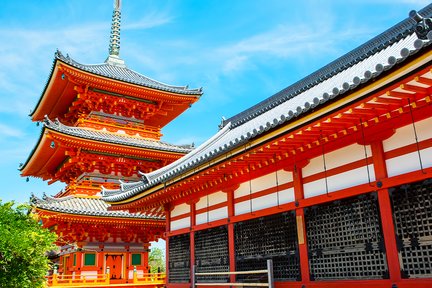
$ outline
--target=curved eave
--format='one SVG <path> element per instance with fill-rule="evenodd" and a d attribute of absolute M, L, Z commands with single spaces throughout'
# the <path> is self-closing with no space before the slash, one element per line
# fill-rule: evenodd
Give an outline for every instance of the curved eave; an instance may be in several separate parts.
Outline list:
<path fill-rule="evenodd" d="M 34 148 L 27 159 L 24 165 L 20 168 L 21 176 L 31 176 L 41 178 L 45 180 L 48 180 L 50 176 L 49 170 L 55 169 L 65 158 L 64 153 L 64 149 L 55 149 L 49 148 L 52 140 L 47 137 L 48 132 L 46 127 L 44 127 L 41 132 L 41 134 Z"/>
<path fill-rule="evenodd" d="M 65 150 L 66 146 L 88 149 L 91 151 L 106 152 L 122 155 L 128 155 L 133 156 L 140 155 L 144 157 L 153 158 L 161 160 L 169 159 L 174 160 L 184 155 L 187 152 L 176 152 L 124 145 L 107 142 L 101 142 L 101 140 L 89 139 L 82 138 L 64 133 L 44 126 L 39 139 L 24 165 L 20 168 L 21 176 L 31 176 L 41 178 L 44 180 L 49 180 L 52 174 L 57 168 L 67 157 Z M 54 148 L 50 147 L 52 141 L 56 142 Z M 58 145 L 58 143 L 67 143 L 67 145 Z"/>
<path fill-rule="evenodd" d="M 123 143 L 113 143 L 108 141 L 102 137 L 100 138 L 95 138 L 85 137 L 82 135 L 74 135 L 50 127 L 46 127 L 47 133 L 51 134 L 51 138 L 72 147 L 83 148 L 91 151 L 106 152 L 114 153 L 119 155 L 128 155 L 132 156 L 141 155 L 146 155 L 154 157 L 157 159 L 177 159 L 189 151 L 173 151 L 169 149 L 160 149 L 156 147 L 148 147 Z"/>
<path fill-rule="evenodd" d="M 60 98 L 59 96 L 63 95 L 66 88 L 71 83 L 69 81 L 65 81 L 61 79 L 61 73 L 58 68 L 58 64 L 59 60 L 55 59 L 52 67 L 51 72 L 44 89 L 35 107 L 29 116 L 31 117 L 32 121 L 42 121 L 47 114 L 51 118 L 56 118 L 60 113 L 56 107 L 59 103 L 63 110 L 64 114 L 68 106 L 73 100 L 74 94 L 72 97 L 69 92 L 67 99 L 63 99 L 59 102 Z"/>
<path fill-rule="evenodd" d="M 68 212 L 53 210 L 36 206 L 35 209 L 38 213 L 43 213 L 42 218 L 48 219 L 51 221 L 56 221 L 53 219 L 63 219 L 67 221 L 75 222 L 88 223 L 98 223 L 121 224 L 145 225 L 150 226 L 161 226 L 165 225 L 165 219 L 140 218 L 138 217 L 124 217 L 115 214 L 114 212 L 112 216 L 103 215 L 105 216 L 88 214 L 83 214 L 83 212 L 75 211 Z"/>

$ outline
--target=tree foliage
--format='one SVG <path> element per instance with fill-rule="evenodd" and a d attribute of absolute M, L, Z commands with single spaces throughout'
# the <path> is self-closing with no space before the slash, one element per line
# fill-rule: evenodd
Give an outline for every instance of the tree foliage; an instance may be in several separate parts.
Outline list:
<path fill-rule="evenodd" d="M 45 276 L 49 268 L 49 261 L 46 256 L 46 252 L 54 248 L 53 243 L 56 238 L 55 234 L 43 228 L 32 216 L 29 212 L 30 207 L 26 205 L 19 205 L 15 207 L 13 202 L 2 203 L 0 199 L 0 279 L 1 287 L 11 287 L 28 288 L 43 287 L 45 280 Z"/>
<path fill-rule="evenodd" d="M 152 247 L 149 257 L 149 264 L 151 268 L 151 273 L 157 273 L 159 268 L 160 270 L 160 272 L 165 272 L 165 256 L 163 250 L 157 247 L 153 248 Z"/>

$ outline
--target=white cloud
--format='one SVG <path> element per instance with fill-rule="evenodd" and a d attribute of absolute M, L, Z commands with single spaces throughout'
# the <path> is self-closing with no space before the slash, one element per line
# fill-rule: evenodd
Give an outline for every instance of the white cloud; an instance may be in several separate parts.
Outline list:
<path fill-rule="evenodd" d="M 11 126 L 0 123 L 0 135 L 3 137 L 10 137 L 19 138 L 23 137 L 24 133 L 20 130 L 12 127 Z"/>
<path fill-rule="evenodd" d="M 150 13 L 145 14 L 145 16 L 139 20 L 135 22 L 131 23 L 125 23 L 125 25 L 122 25 L 122 30 L 148 29 L 151 28 L 164 25 L 171 22 L 173 18 L 165 13 L 162 13 L 155 11 Z"/>

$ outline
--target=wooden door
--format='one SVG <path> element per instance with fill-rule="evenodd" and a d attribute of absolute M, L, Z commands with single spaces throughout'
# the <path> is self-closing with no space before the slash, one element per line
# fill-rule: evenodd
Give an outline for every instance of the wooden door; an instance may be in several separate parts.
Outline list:
<path fill-rule="evenodd" d="M 122 255 L 108 255 L 110 254 L 106 255 L 106 267 L 110 267 L 110 279 L 119 280 L 117 279 L 122 279 Z"/>

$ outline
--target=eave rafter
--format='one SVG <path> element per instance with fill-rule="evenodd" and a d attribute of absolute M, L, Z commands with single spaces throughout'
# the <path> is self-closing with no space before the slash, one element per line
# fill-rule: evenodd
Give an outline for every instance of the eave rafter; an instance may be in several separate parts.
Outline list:
<path fill-rule="evenodd" d="M 411 121 L 409 116 L 410 110 L 419 118 L 425 117 L 426 113 L 431 114 L 432 69 L 428 67 L 396 83 L 378 90 L 370 94 L 348 106 L 296 129 L 292 131 L 284 131 L 264 144 L 252 146 L 252 143 L 240 149 L 237 155 L 228 154 L 218 159 L 212 160 L 193 171 L 164 183 L 163 187 L 148 195 L 133 202 L 112 206 L 112 209 L 130 209 L 134 211 L 152 211 L 158 207 L 163 207 L 165 203 L 187 201 L 191 198 L 221 190 L 226 186 L 232 185 L 233 181 L 237 183 L 251 179 L 263 173 L 263 169 L 271 171 L 292 165 L 296 161 L 314 157 L 322 153 L 322 145 L 325 145 L 326 153 L 336 149 L 341 145 L 359 142 L 362 131 L 371 141 L 380 135 L 376 129 L 384 127 L 391 129 L 405 125 Z M 377 126 L 378 122 L 383 125 Z"/>
<path fill-rule="evenodd" d="M 164 219 L 158 220 L 130 219 L 116 217 L 114 222 L 112 217 L 86 217 L 81 215 L 77 215 L 58 213 L 50 211 L 37 209 L 39 217 L 43 219 L 44 227 L 50 228 L 58 235 L 57 244 L 63 245 L 73 243 L 79 241 L 96 241 L 101 242 L 106 241 L 110 238 L 121 240 L 128 243 L 147 243 L 150 241 L 154 241 L 158 238 L 162 237 L 165 230 L 165 223 Z"/>
<path fill-rule="evenodd" d="M 93 111 L 102 111 L 109 114 L 121 115 L 127 117 L 134 118 L 143 121 L 145 121 L 155 116 L 156 114 L 161 115 L 160 110 L 161 110 L 157 102 L 138 98 L 130 97 L 120 94 L 112 93 L 96 89 L 90 89 L 86 86 L 75 86 L 74 89 L 77 93 L 76 97 L 69 107 L 68 112 L 61 118 L 70 123 L 74 123 L 85 115 L 89 115 Z"/>
<path fill-rule="evenodd" d="M 163 166 L 160 161 L 150 161 L 147 159 L 141 159 L 122 157 L 118 157 L 117 155 L 95 154 L 90 151 L 81 151 L 78 153 L 68 152 L 68 157 L 56 170 L 56 172 L 51 181 L 55 181 L 59 180 L 63 182 L 68 183 L 74 179 L 75 179 L 84 173 L 93 173 L 95 170 L 103 175 L 120 175 L 126 177 L 130 177 L 134 175 L 138 177 L 138 171 L 148 173 Z"/>

